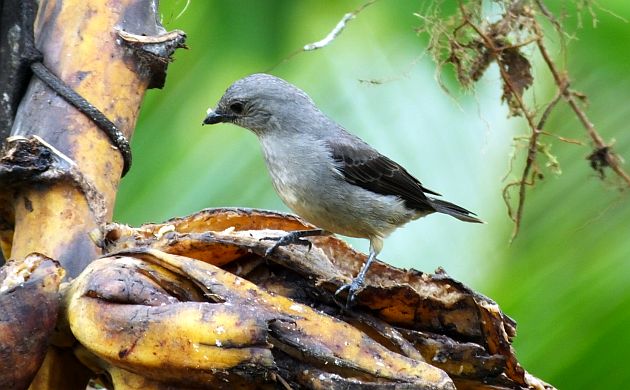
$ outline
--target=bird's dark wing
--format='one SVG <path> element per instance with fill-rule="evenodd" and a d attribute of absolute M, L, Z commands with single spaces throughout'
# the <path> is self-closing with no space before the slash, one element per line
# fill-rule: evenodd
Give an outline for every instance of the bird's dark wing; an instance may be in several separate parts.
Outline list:
<path fill-rule="evenodd" d="M 348 182 L 373 192 L 385 195 L 394 195 L 403 199 L 407 207 L 421 211 L 436 211 L 425 194 L 440 195 L 426 188 L 415 178 L 400 165 L 377 151 L 359 139 L 352 137 L 354 139 L 337 139 L 327 142 L 333 158 L 337 164 L 337 168 Z"/>

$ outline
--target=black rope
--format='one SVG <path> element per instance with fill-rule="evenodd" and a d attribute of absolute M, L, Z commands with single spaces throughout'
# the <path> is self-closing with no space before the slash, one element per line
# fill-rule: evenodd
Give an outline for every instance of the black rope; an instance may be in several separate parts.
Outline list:
<path fill-rule="evenodd" d="M 55 92 L 92 120 L 101 130 L 103 130 L 112 143 L 121 153 L 124 164 L 122 174 L 123 177 L 128 171 L 131 165 L 131 151 L 129 143 L 123 133 L 99 110 L 55 75 L 41 62 L 32 62 L 31 67 L 34 74 Z"/>
<path fill-rule="evenodd" d="M 101 111 L 70 87 L 62 80 L 50 71 L 43 63 L 43 56 L 35 46 L 34 42 L 33 27 L 34 15 L 35 11 L 34 7 L 28 5 L 30 1 L 25 1 L 23 9 L 22 18 L 24 31 L 28 31 L 25 38 L 25 49 L 22 56 L 23 60 L 30 63 L 30 67 L 34 74 L 56 93 L 93 121 L 106 135 L 114 146 L 120 151 L 123 159 L 123 165 L 122 176 L 125 176 L 131 167 L 132 159 L 130 144 L 124 135 L 113 122 L 108 119 Z"/>

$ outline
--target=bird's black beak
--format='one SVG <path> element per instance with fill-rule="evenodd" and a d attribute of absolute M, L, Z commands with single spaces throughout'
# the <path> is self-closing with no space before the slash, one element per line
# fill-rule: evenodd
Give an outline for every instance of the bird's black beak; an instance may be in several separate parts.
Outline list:
<path fill-rule="evenodd" d="M 209 110 L 206 117 L 203 122 L 202 124 L 204 125 L 206 124 L 210 125 L 211 124 L 215 124 L 223 122 L 227 119 L 226 116 L 217 111 Z"/>

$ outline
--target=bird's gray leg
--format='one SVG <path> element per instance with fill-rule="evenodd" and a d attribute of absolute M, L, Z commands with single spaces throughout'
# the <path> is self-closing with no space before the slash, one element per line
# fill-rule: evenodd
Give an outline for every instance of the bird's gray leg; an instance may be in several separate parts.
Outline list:
<path fill-rule="evenodd" d="M 342 286 L 336 290 L 335 295 L 336 296 L 343 291 L 347 289 L 348 293 L 346 301 L 346 307 L 352 306 L 354 302 L 356 293 L 362 286 L 364 282 L 365 277 L 370 266 L 376 257 L 377 253 L 371 244 L 369 256 L 366 261 L 363 265 L 356 277 L 353 279 L 351 283 Z"/>
<path fill-rule="evenodd" d="M 292 231 L 282 236 L 276 237 L 264 237 L 259 240 L 267 240 L 276 241 L 274 245 L 268 248 L 265 253 L 265 256 L 269 256 L 277 247 L 289 245 L 291 244 L 308 246 L 310 251 L 312 244 L 309 240 L 303 239 L 303 237 L 320 236 L 324 234 L 324 229 L 310 229 L 308 230 L 300 230 Z"/>

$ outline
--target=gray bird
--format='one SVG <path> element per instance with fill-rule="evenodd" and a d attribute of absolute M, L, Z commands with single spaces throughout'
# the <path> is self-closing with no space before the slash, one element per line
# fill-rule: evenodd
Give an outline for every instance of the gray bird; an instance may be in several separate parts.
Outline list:
<path fill-rule="evenodd" d="M 355 135 L 349 133 L 320 110 L 306 93 L 282 79 L 266 74 L 253 74 L 235 82 L 227 89 L 214 110 L 209 109 L 203 124 L 232 123 L 250 130 L 259 138 L 268 170 L 275 188 L 283 202 L 305 220 L 327 231 L 353 237 L 366 238 L 370 241 L 369 257 L 352 283 L 341 287 L 336 293 L 348 288 L 348 303 L 352 302 L 372 262 L 382 249 L 384 239 L 397 228 L 411 221 L 435 212 L 446 214 L 467 222 L 482 222 L 471 212 L 459 206 L 433 197 L 439 194 L 426 188 L 402 166 L 380 153 Z M 292 232 L 282 237 L 268 250 L 267 255 L 281 245 L 311 243 L 301 237 L 323 234 L 322 229 Z"/>

